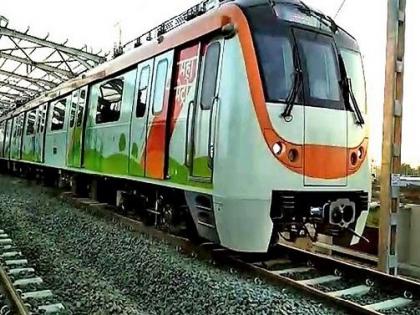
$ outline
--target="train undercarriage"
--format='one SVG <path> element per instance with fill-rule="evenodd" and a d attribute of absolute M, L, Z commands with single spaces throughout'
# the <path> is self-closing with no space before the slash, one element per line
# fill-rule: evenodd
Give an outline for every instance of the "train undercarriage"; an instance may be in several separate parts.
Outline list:
<path fill-rule="evenodd" d="M 122 215 L 129 215 L 139 219 L 146 225 L 155 227 L 162 231 L 192 238 L 198 238 L 197 233 L 186 202 L 184 192 L 181 190 L 116 178 L 72 172 L 39 166 L 29 165 L 24 163 L 5 161 L 0 161 L 0 172 L 34 181 L 38 184 L 57 187 L 61 189 L 71 190 L 72 193 L 82 198 L 89 198 L 102 203 L 106 203 L 117 208 Z"/>
<path fill-rule="evenodd" d="M 357 221 L 363 211 L 368 211 L 369 197 L 368 192 L 360 191 L 355 191 L 305 192 L 307 191 L 297 192 L 285 191 L 283 192 L 274 192 L 272 198 L 271 217 L 274 224 L 274 228 L 278 233 L 278 238 L 282 238 L 293 243 L 296 239 L 308 237 L 313 241 L 317 240 L 319 234 L 343 238 L 355 237 L 364 238 L 356 230 Z"/>
<path fill-rule="evenodd" d="M 145 225 L 154 227 L 167 233 L 184 236 L 195 240 L 204 239 L 219 243 L 219 239 L 212 207 L 212 196 L 198 193 L 189 193 L 182 190 L 117 178 L 73 172 L 12 161 L 0 161 L 0 171 L 31 180 L 50 186 L 54 186 L 63 189 L 70 189 L 76 195 L 83 198 L 88 198 L 115 206 L 122 215 L 128 215 L 141 220 Z M 308 238 L 315 242 L 320 234 L 322 234 L 349 240 L 353 236 L 362 237 L 354 231 L 360 212 L 368 209 L 368 193 L 362 191 L 348 192 L 308 192 L 274 191 L 272 197 L 272 203 L 270 216 L 273 223 L 273 229 L 271 245 L 277 244 L 280 239 L 294 243 L 298 238 Z"/>

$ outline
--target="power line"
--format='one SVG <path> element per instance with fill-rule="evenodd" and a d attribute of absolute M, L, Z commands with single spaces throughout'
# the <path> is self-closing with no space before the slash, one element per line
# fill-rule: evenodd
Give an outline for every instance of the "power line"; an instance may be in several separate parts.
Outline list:
<path fill-rule="evenodd" d="M 339 14 L 344 6 L 346 2 L 346 0 L 343 0 L 336 13 L 334 17 L 335 20 Z"/>

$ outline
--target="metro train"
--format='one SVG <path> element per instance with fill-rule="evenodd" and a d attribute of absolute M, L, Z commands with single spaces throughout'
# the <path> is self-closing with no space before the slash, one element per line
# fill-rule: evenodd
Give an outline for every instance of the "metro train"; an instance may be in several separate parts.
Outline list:
<path fill-rule="evenodd" d="M 136 40 L 131 50 L 43 94 L 0 118 L 0 163 L 9 170 L 32 172 L 42 171 L 50 176 L 66 176 L 111 181 L 114 195 L 147 218 L 149 223 L 164 228 L 182 226 L 192 230 L 200 237 L 235 251 L 255 253 L 265 252 L 282 237 L 289 241 L 326 234 L 345 244 L 358 244 L 365 228 L 371 191 L 371 182 L 368 152 L 367 104 L 364 72 L 361 54 L 356 40 L 327 16 L 297 0 L 240 0 L 226 1 L 206 0 Z"/>

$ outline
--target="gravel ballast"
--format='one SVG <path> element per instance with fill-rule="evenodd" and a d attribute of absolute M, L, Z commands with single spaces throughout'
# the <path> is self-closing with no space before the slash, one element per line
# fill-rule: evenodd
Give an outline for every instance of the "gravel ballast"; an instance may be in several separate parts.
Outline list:
<path fill-rule="evenodd" d="M 34 265 L 38 273 L 61 302 L 65 304 L 68 313 L 73 314 L 318 314 L 344 314 L 343 312 L 325 305 L 320 301 L 286 287 L 282 288 L 272 286 L 233 271 L 215 266 L 208 262 L 179 253 L 174 247 L 134 233 L 121 226 L 106 220 L 94 217 L 75 208 L 54 196 L 51 189 L 38 186 L 28 186 L 27 182 L 15 178 L 0 176 L 0 227 L 8 232 L 24 254 Z"/>

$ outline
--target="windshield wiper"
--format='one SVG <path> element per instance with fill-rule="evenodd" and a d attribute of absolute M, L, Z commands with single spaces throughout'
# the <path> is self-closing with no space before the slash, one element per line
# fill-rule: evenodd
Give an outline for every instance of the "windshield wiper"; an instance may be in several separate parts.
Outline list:
<path fill-rule="evenodd" d="M 359 125 L 364 125 L 365 123 L 364 119 L 359 106 L 352 87 L 351 79 L 348 78 L 346 69 L 344 61 L 340 53 L 339 55 L 338 53 L 340 69 L 342 74 L 342 80 L 340 84 L 341 88 L 342 88 L 343 94 L 345 101 L 346 109 L 350 110 L 355 113 L 356 119 L 356 123 Z"/>
<path fill-rule="evenodd" d="M 320 12 L 313 10 L 307 5 L 302 1 L 299 2 L 302 7 L 300 9 L 302 12 L 310 16 L 312 16 L 316 18 L 323 24 L 327 27 L 329 27 L 334 34 L 338 31 L 338 27 L 336 23 L 330 16 L 326 16 L 326 15 Z M 329 24 L 324 21 L 327 21 L 331 24 Z"/>
<path fill-rule="evenodd" d="M 284 111 L 281 116 L 286 119 L 290 117 L 298 95 L 301 89 L 303 81 L 302 75 L 302 71 L 300 65 L 299 55 L 297 47 L 297 44 L 295 44 L 293 51 L 295 67 L 294 77 L 292 90 L 290 92 L 286 100 L 286 107 Z"/>
<path fill-rule="evenodd" d="M 276 11 L 276 7 L 277 3 L 273 0 L 267 0 L 267 1 L 270 6 L 272 10 L 274 15 L 277 17 L 278 17 L 278 12 Z"/>
<path fill-rule="evenodd" d="M 294 78 L 293 87 L 288 96 L 286 100 L 286 107 L 284 111 L 281 116 L 286 119 L 286 118 L 290 117 L 297 97 L 300 91 L 302 84 L 302 72 L 300 69 L 296 69 L 294 74 Z"/>
<path fill-rule="evenodd" d="M 364 119 L 359 106 L 357 102 L 356 98 L 354 94 L 352 86 L 351 79 L 347 78 L 346 81 L 346 85 L 348 89 L 349 95 L 353 104 L 353 108 L 356 115 L 358 125 L 364 125 L 365 123 Z"/>

